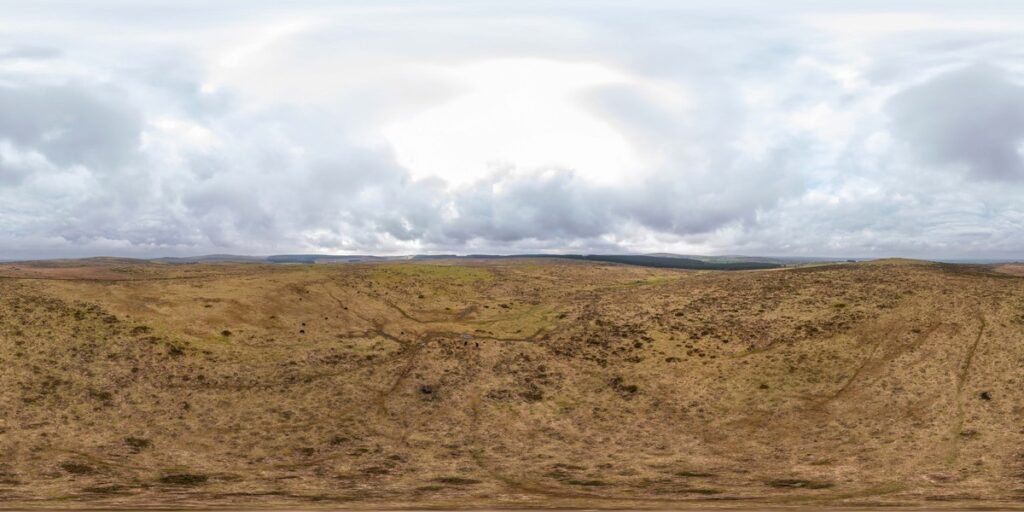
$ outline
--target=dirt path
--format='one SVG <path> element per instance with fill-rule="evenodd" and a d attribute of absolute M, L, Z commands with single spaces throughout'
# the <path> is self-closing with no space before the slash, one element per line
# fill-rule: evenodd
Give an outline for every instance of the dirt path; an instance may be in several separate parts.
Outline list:
<path fill-rule="evenodd" d="M 955 398 L 956 402 L 956 416 L 951 426 L 949 434 L 949 444 L 946 459 L 947 464 L 955 464 L 959 456 L 961 441 L 961 433 L 965 419 L 964 397 L 965 386 L 970 374 L 977 350 L 984 335 L 987 325 L 986 317 L 978 310 L 975 314 L 979 324 L 978 332 L 972 343 L 968 348 L 957 374 Z"/>
<path fill-rule="evenodd" d="M 847 395 L 852 391 L 869 383 L 871 377 L 881 373 L 886 363 L 891 361 L 900 355 L 920 348 L 932 334 L 942 327 L 943 323 L 933 322 L 916 336 L 913 342 L 904 347 L 899 347 L 886 357 L 881 357 L 879 352 L 884 351 L 885 345 L 893 342 L 892 327 L 876 326 L 878 330 L 884 332 L 875 334 L 876 338 L 868 354 L 854 372 L 835 393 L 824 400 L 821 405 L 835 401 Z"/>

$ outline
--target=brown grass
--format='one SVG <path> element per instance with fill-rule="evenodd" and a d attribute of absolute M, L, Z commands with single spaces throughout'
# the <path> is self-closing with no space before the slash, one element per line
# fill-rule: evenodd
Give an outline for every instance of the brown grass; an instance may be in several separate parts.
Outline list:
<path fill-rule="evenodd" d="M 1024 276 L 1024 264 L 1007 264 L 1005 265 L 1001 265 L 996 267 L 996 271 L 1016 276 Z"/>
<path fill-rule="evenodd" d="M 503 261 L 289 266 L 245 265 L 159 265 L 108 261 L 0 265 L 0 507 L 276 506 L 281 507 L 542 507 L 657 508 L 775 505 L 1024 506 L 1024 280 L 981 267 L 964 269 L 907 261 L 740 273 L 690 272 L 574 262 Z"/>

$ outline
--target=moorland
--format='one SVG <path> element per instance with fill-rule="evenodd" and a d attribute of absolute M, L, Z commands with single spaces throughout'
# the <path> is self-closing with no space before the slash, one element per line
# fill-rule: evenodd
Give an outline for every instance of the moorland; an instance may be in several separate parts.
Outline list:
<path fill-rule="evenodd" d="M 290 265 L 219 263 L 176 264 L 109 259 L 0 264 L 0 507 L 512 507 L 678 508 L 783 505 L 833 506 L 1024 507 L 1024 267 L 976 266 L 892 260 L 732 272 L 648 268 L 590 261 L 521 259 Z"/>

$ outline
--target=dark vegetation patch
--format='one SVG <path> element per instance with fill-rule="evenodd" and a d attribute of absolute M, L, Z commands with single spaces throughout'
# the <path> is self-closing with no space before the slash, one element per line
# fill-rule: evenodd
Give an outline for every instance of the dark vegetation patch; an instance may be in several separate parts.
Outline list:
<path fill-rule="evenodd" d="M 610 384 L 613 389 L 626 397 L 630 397 L 636 394 L 640 390 L 636 384 L 626 384 L 621 376 L 616 376 L 611 380 Z"/>
<path fill-rule="evenodd" d="M 197 486 L 205 484 L 209 479 L 208 475 L 195 473 L 171 473 L 161 477 L 158 481 L 162 484 L 180 486 Z"/>
<path fill-rule="evenodd" d="M 973 439 L 979 437 L 980 433 L 976 430 L 972 429 L 967 429 L 962 431 L 958 434 L 963 438 L 968 439 Z"/>
<path fill-rule="evenodd" d="M 113 398 L 113 394 L 108 391 L 91 389 L 93 390 L 89 390 L 89 396 L 101 402 L 104 406 L 108 406 L 112 405 Z"/>
<path fill-rule="evenodd" d="M 801 489 L 821 489 L 830 488 L 834 485 L 830 482 L 818 481 L 799 479 L 776 479 L 765 482 L 768 486 L 776 488 Z"/>
<path fill-rule="evenodd" d="M 982 277 L 1002 279 L 1013 279 L 1017 276 L 1005 273 L 997 272 L 990 266 L 974 264 L 950 263 L 937 263 L 936 265 L 946 273 L 968 277 Z"/>
<path fill-rule="evenodd" d="M 89 465 L 83 463 L 73 462 L 65 462 L 60 464 L 60 468 L 68 474 L 77 475 L 86 475 L 95 473 L 96 469 Z"/>
<path fill-rule="evenodd" d="M 696 471 L 679 471 L 674 473 L 675 476 L 684 477 L 711 477 L 715 475 L 707 472 Z"/>
<path fill-rule="evenodd" d="M 946 502 L 963 501 L 976 501 L 981 499 L 981 496 L 974 494 L 958 493 L 960 494 L 952 494 L 932 495 L 924 496 L 923 500 L 930 501 Z"/>
<path fill-rule="evenodd" d="M 99 494 L 103 495 L 122 494 L 126 494 L 130 492 L 130 488 L 124 485 L 112 484 L 105 485 L 102 485 L 86 487 L 81 489 L 81 492 L 89 494 Z"/>
<path fill-rule="evenodd" d="M 17 478 L 17 474 L 10 470 L 9 466 L 4 464 L 0 463 L 0 485 L 19 485 L 22 483 Z"/>
<path fill-rule="evenodd" d="M 439 483 L 443 484 L 460 486 L 469 485 L 473 485 L 481 483 L 481 481 L 476 479 L 454 476 L 446 476 L 444 477 L 440 477 L 433 479 L 433 481 Z"/>
<path fill-rule="evenodd" d="M 524 390 L 519 393 L 519 396 L 523 399 L 528 402 L 537 402 L 543 400 L 544 396 L 543 391 L 533 383 L 529 383 Z"/>
<path fill-rule="evenodd" d="M 572 485 L 580 486 L 591 487 L 607 486 L 608 484 L 604 481 L 593 479 L 569 479 L 565 482 Z"/>
<path fill-rule="evenodd" d="M 677 492 L 682 493 L 690 494 L 709 495 L 714 495 L 721 494 L 723 491 L 717 489 L 707 488 L 682 488 L 677 490 Z"/>
<path fill-rule="evenodd" d="M 152 442 L 148 439 L 137 437 L 130 436 L 123 439 L 125 443 L 133 453 L 138 453 L 145 449 L 152 447 Z"/>

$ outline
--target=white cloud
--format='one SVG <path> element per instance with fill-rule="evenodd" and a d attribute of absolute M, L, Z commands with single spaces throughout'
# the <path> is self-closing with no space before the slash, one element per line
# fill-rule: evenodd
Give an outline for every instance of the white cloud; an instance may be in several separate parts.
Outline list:
<path fill-rule="evenodd" d="M 581 99 L 588 91 L 602 86 L 628 83 L 631 77 L 600 65 L 533 59 L 504 59 L 477 62 L 444 71 L 462 92 L 454 98 L 422 111 L 397 117 L 381 131 L 394 148 L 399 162 L 415 177 L 438 176 L 454 186 L 463 185 L 494 169 L 510 169 L 515 172 L 546 168 L 573 169 L 593 181 L 606 184 L 616 183 L 645 164 L 643 157 L 616 128 L 587 108 Z"/>
<path fill-rule="evenodd" d="M 416 1 L 326 2 L 133 2 L 111 0 L 13 5 L 0 26 L 0 257 L 115 254 L 146 255 L 216 252 L 415 252 L 654 251 L 839 255 L 1006 256 L 1024 252 L 1021 160 L 1024 108 L 1016 13 L 940 2 L 926 14 L 914 10 L 917 4 L 772 2 L 694 3 L 568 3 Z"/>

